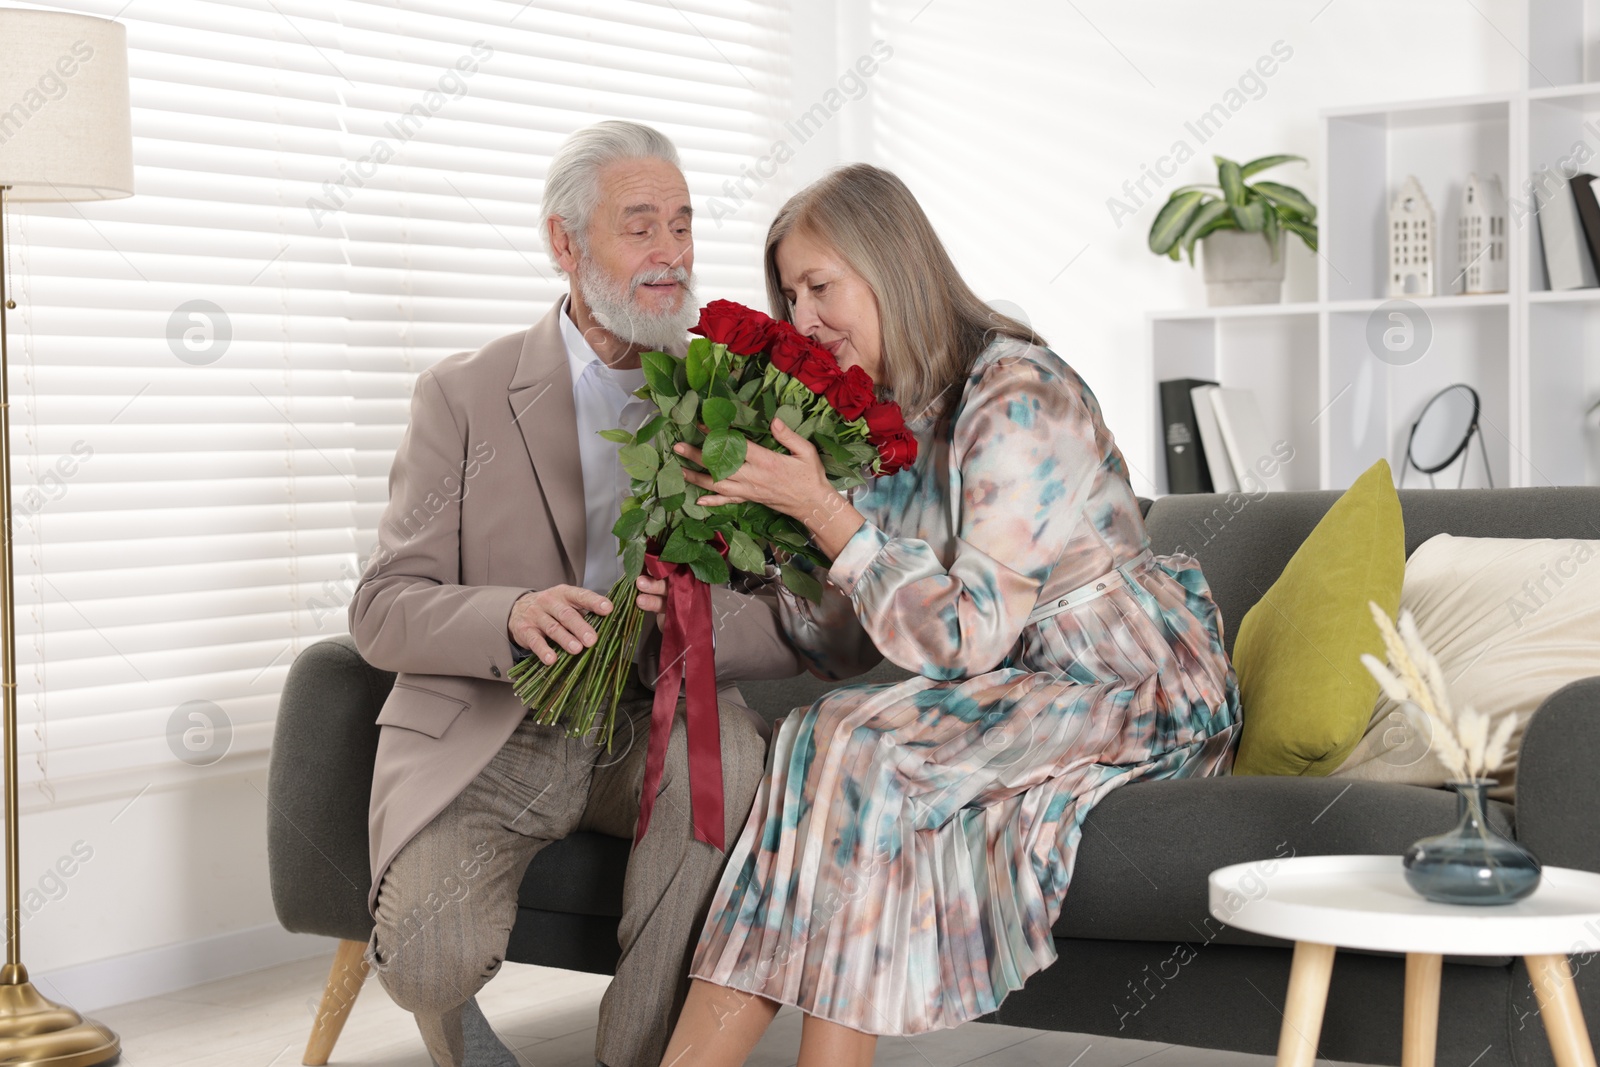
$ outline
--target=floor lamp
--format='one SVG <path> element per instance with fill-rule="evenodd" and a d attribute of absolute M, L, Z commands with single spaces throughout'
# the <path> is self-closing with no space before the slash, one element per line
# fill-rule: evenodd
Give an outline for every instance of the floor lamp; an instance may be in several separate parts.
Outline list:
<path fill-rule="evenodd" d="M 133 175 L 125 27 L 111 20 L 54 11 L 0 9 L 0 110 L 0 165 L 0 532 L 4 533 L 0 564 L 0 652 L 3 656 L 3 727 L 5 786 L 6 962 L 0 970 L 0 1063 L 22 1067 L 91 1067 L 119 1056 L 120 1039 L 111 1030 L 43 997 L 30 982 L 20 952 L 18 765 L 11 463 L 6 314 L 16 304 L 8 297 L 5 233 L 7 203 L 103 200 L 133 195 Z"/>

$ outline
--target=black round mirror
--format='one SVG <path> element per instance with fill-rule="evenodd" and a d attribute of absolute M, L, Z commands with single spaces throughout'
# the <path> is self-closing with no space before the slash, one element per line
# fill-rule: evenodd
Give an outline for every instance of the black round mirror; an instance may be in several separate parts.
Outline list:
<path fill-rule="evenodd" d="M 1449 466 L 1466 450 L 1472 434 L 1477 428 L 1479 413 L 1479 398 L 1475 390 L 1464 384 L 1454 384 L 1439 392 L 1429 400 L 1413 426 L 1408 451 L 1411 462 L 1421 473 L 1434 474 Z"/>
<path fill-rule="evenodd" d="M 1479 423 L 1480 399 L 1475 390 L 1466 384 L 1457 383 L 1447 387 L 1429 399 L 1411 428 L 1400 482 L 1404 485 L 1404 468 L 1414 468 L 1428 476 L 1431 485 L 1433 475 L 1448 467 L 1464 455 L 1473 437 L 1478 436 L 1486 478 L 1492 488 L 1493 481 Z M 1464 483 L 1467 463 L 1463 460 L 1459 486 Z"/>

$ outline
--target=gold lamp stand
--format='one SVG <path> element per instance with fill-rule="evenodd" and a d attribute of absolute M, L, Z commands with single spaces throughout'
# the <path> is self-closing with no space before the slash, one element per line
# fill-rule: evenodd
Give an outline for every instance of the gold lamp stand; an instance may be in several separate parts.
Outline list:
<path fill-rule="evenodd" d="M 7 337 L 7 311 L 15 306 L 8 296 L 5 251 L 5 199 L 10 186 L 0 185 L 0 531 L 4 532 L 3 552 L 0 556 L 0 654 L 4 654 L 0 685 L 3 690 L 3 733 L 5 784 L 6 962 L 0 969 L 0 1063 L 8 1067 L 90 1067 L 112 1061 L 120 1056 L 120 1039 L 111 1030 L 43 996 L 31 983 L 20 956 L 20 926 L 17 720 L 11 466 Z"/>
<path fill-rule="evenodd" d="M 5 787 L 6 962 L 0 969 L 0 1067 L 94 1067 L 120 1058 L 120 1040 L 112 1031 L 41 995 L 31 982 L 20 956 L 18 732 L 11 448 L 7 350 L 7 312 L 16 306 L 9 298 L 5 241 L 6 203 L 109 200 L 134 194 L 126 28 L 116 21 L 68 12 L 0 6 L 0 101 L 22 101 L 7 113 L 8 123 L 0 132 L 0 538 L 0 637 Z M 32 103 L 47 76 L 71 89 L 43 104 Z"/>

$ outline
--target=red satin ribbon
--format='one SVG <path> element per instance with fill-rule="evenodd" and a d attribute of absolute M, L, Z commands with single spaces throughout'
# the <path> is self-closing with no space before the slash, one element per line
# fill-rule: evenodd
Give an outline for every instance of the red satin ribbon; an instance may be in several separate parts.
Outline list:
<path fill-rule="evenodd" d="M 689 565 L 662 562 L 657 555 L 646 553 L 644 569 L 649 576 L 667 580 L 660 652 L 661 671 L 656 681 L 649 742 L 635 843 L 641 840 L 647 830 L 661 779 L 681 687 L 686 686 L 686 736 L 694 838 L 724 850 L 724 795 L 709 585 L 695 577 Z M 726 551 L 718 534 L 718 547 Z"/>

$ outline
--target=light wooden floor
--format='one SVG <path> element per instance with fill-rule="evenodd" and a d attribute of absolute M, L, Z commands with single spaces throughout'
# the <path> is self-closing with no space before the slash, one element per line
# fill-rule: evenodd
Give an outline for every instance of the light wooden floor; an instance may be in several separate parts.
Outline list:
<path fill-rule="evenodd" d="M 300 1063 L 312 1015 L 332 960 L 330 956 L 285 965 L 90 1014 L 122 1035 L 125 1067 L 291 1067 Z M 1209 1051 L 1154 1043 L 1036 1031 L 975 1023 L 936 1035 L 881 1039 L 876 1064 L 915 1067 L 1152 1067 L 1271 1067 L 1271 1057 Z M 609 978 L 510 963 L 480 994 L 479 1003 L 503 1040 L 527 1067 L 592 1067 L 598 1003 Z M 394 1005 L 376 979 L 368 979 L 329 1065 L 431 1066 L 410 1015 Z M 795 1061 L 801 1017 L 786 1007 L 750 1061 L 750 1067 L 790 1067 Z"/>

